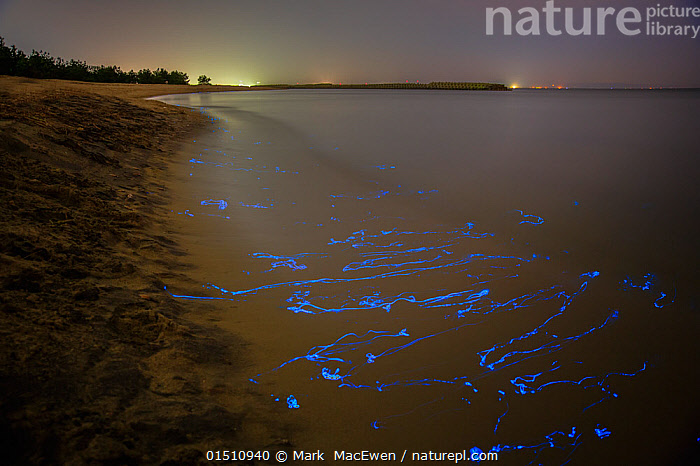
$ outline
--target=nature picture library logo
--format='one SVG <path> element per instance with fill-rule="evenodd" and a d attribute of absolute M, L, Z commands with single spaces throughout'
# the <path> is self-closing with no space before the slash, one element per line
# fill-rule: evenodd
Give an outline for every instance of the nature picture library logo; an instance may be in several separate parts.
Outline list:
<path fill-rule="evenodd" d="M 658 4 L 641 9 L 631 6 L 619 8 L 602 6 L 598 7 L 559 7 L 554 0 L 548 0 L 542 7 L 528 6 L 515 10 L 502 6 L 486 8 L 486 35 L 503 34 L 525 36 L 531 35 L 536 36 L 545 34 L 552 36 L 566 35 L 575 36 L 605 35 L 616 30 L 627 36 L 645 35 L 650 36 L 678 36 L 696 39 L 700 32 L 700 7 L 679 6 L 670 4 Z"/>

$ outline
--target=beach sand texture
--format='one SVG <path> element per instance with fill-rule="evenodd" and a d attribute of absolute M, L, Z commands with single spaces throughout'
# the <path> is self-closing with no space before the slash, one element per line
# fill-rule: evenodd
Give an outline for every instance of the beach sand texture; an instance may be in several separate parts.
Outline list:
<path fill-rule="evenodd" d="M 0 439 L 5 464 L 204 464 L 206 450 L 286 445 L 283 435 L 258 408 L 257 395 L 245 388 L 230 386 L 225 376 L 244 364 L 244 343 L 207 323 L 208 306 L 198 303 L 178 303 L 164 291 L 164 283 L 187 283 L 188 260 L 166 222 L 168 161 L 177 144 L 203 127 L 207 119 L 198 113 L 142 98 L 149 96 L 197 91 L 202 88 L 193 86 L 99 84 L 0 77 L 0 284 Z M 241 89 L 235 87 L 207 86 L 208 91 Z"/>

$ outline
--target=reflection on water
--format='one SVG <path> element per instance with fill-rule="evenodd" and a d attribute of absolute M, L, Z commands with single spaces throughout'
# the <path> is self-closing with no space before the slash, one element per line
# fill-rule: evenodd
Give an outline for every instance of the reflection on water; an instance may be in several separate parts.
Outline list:
<path fill-rule="evenodd" d="M 691 220 L 697 213 L 698 92 L 530 92 L 498 93 L 346 91 L 296 91 L 173 96 L 162 100 L 203 109 L 212 119 L 212 132 L 185 148 L 183 195 L 173 212 L 189 219 L 194 259 L 202 269 L 203 286 L 178 298 L 231 301 L 231 328 L 242 329 L 258 350 L 247 379 L 299 422 L 299 446 L 335 450 L 499 452 L 499 460 L 517 464 L 658 463 L 693 449 L 697 437 L 696 310 L 697 227 Z"/>

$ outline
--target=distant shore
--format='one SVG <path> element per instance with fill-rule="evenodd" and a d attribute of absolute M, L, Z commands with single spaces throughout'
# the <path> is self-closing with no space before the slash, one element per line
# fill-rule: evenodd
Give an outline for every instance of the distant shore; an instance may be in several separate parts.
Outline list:
<path fill-rule="evenodd" d="M 206 322 L 211 310 L 208 304 L 190 303 L 185 307 L 164 291 L 164 282 L 191 286 L 187 273 L 190 266 L 168 223 L 168 166 L 179 143 L 202 130 L 209 120 L 200 113 L 143 98 L 178 93 L 250 90 L 236 86 L 100 84 L 0 76 L 0 279 L 0 439 L 6 464 L 206 464 L 206 450 L 218 449 L 284 447 L 284 435 L 247 387 L 232 386 L 229 375 L 242 365 L 243 342 Z"/>
<path fill-rule="evenodd" d="M 13 94 L 30 94 L 52 90 L 73 90 L 79 92 L 87 92 L 105 96 L 129 100 L 140 106 L 152 107 L 152 104 L 141 100 L 145 98 L 171 94 L 210 92 L 247 91 L 252 87 L 244 86 L 218 85 L 184 85 L 162 84 L 143 84 L 97 83 L 52 79 L 33 79 L 21 77 L 5 76 L 0 76 L 0 92 L 5 92 Z M 272 87 L 258 86 L 255 90 L 264 90 Z"/>
<path fill-rule="evenodd" d="M 378 83 L 350 84 L 317 83 L 303 84 L 273 84 L 254 86 L 250 88 L 285 89 L 403 89 L 426 90 L 451 90 L 474 91 L 511 91 L 512 89 L 502 84 L 494 83 L 470 82 L 447 82 L 413 83 L 408 82 L 404 83 Z"/>

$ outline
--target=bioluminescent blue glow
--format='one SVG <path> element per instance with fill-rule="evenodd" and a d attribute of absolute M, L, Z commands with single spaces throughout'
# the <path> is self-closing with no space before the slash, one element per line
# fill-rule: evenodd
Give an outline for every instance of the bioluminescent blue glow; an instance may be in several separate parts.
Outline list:
<path fill-rule="evenodd" d="M 577 380 L 563 380 L 555 379 L 535 385 L 536 380 L 544 374 L 554 372 L 562 367 L 555 361 L 552 368 L 537 374 L 516 377 L 510 381 L 516 387 L 515 394 L 526 395 L 535 394 L 543 390 L 550 389 L 559 384 L 563 384 L 580 387 L 583 391 L 592 388 L 598 388 L 601 392 L 600 399 L 594 403 L 584 408 L 584 411 L 602 402 L 611 397 L 619 397 L 611 388 L 608 379 L 619 377 L 632 377 L 636 376 L 647 369 L 647 362 L 644 362 L 642 366 L 639 370 L 630 373 L 618 372 L 611 372 L 601 376 L 587 376 Z"/>
<path fill-rule="evenodd" d="M 182 212 L 172 212 L 178 215 L 184 215 L 189 217 L 202 216 L 218 217 L 223 218 L 227 220 L 230 220 L 230 216 L 228 216 L 220 214 L 213 214 L 204 212 L 200 212 L 196 214 L 195 214 L 188 209 Z"/>
<path fill-rule="evenodd" d="M 518 444 L 514 445 L 500 444 L 492 447 L 489 451 L 498 453 L 516 450 L 531 450 L 534 454 L 534 458 L 530 464 L 534 464 L 539 454 L 544 450 L 550 448 L 556 448 L 567 452 L 565 465 L 570 456 L 581 443 L 582 433 L 576 433 L 576 428 L 574 425 L 569 432 L 561 431 L 555 431 L 545 436 L 545 440 L 541 442 L 533 444 Z"/>
<path fill-rule="evenodd" d="M 267 271 L 271 271 L 279 267 L 285 267 L 294 270 L 303 270 L 307 268 L 306 265 L 298 263 L 297 261 L 309 256 L 326 257 L 324 254 L 303 253 L 297 254 L 291 256 L 277 255 L 266 253 L 252 253 L 251 257 L 258 259 L 267 259 L 271 260 L 271 268 Z"/>
<path fill-rule="evenodd" d="M 333 198 L 349 198 L 358 200 L 369 199 L 378 199 L 390 194 L 390 191 L 384 190 L 376 191 L 363 196 L 356 196 L 341 194 L 332 194 L 328 197 Z"/>
<path fill-rule="evenodd" d="M 300 406 L 297 400 L 293 395 L 289 395 L 287 399 L 287 404 L 289 409 L 296 409 L 300 408 Z"/>
<path fill-rule="evenodd" d="M 200 217 L 235 212 L 264 220 L 265 227 L 285 221 L 280 236 L 299 235 L 299 241 L 270 237 L 249 253 L 241 281 L 212 279 L 196 292 L 172 295 L 181 299 L 232 301 L 264 312 L 267 326 L 278 312 L 291 335 L 289 349 L 283 340 L 271 363 L 245 376 L 259 388 L 292 395 L 271 396 L 283 408 L 285 404 L 296 415 L 313 412 L 333 402 L 319 396 L 371 400 L 382 408 L 363 426 L 366 436 L 461 415 L 486 437 L 469 451 L 477 456 L 490 452 L 523 460 L 522 464 L 555 464 L 567 464 L 581 445 L 612 437 L 602 410 L 628 396 L 628 384 L 641 383 L 654 371 L 655 360 L 647 354 L 628 358 L 600 358 L 588 353 L 612 351 L 617 333 L 630 331 L 634 317 L 621 297 L 635 295 L 646 304 L 633 312 L 662 315 L 676 299 L 675 284 L 651 274 L 622 276 L 592 259 L 577 256 L 578 244 L 559 244 L 549 250 L 536 241 L 560 221 L 548 208 L 532 206 L 548 219 L 529 211 L 531 203 L 524 199 L 493 212 L 501 228 L 467 215 L 446 223 L 416 221 L 412 209 L 425 208 L 443 193 L 435 189 L 410 189 L 402 178 L 403 163 L 363 164 L 362 184 L 309 189 L 316 196 L 318 212 L 303 211 L 306 177 L 288 158 L 261 157 L 281 145 L 259 135 L 247 137 L 239 132 L 234 140 L 240 153 L 198 148 L 199 155 L 190 159 L 194 171 L 218 170 L 246 181 L 244 198 L 234 186 L 229 192 L 206 191 L 195 198 L 199 204 L 177 213 L 195 221 Z M 512 427 L 538 415 L 543 406 L 553 406 L 554 415 L 541 421 L 537 429 Z M 337 151 L 338 146 L 303 143 L 301 153 Z M 562 198 L 569 216 L 586 209 L 571 209 L 571 197 Z M 582 197 L 572 205 L 588 207 L 590 203 Z M 216 132 L 229 133 L 234 127 L 217 126 Z M 407 200 L 405 210 L 391 206 Z M 511 209 L 514 204 L 529 210 Z"/>
<path fill-rule="evenodd" d="M 273 208 L 274 204 L 270 202 L 269 201 L 269 205 L 265 205 L 261 203 L 253 204 L 247 204 L 242 201 L 238 203 L 240 206 L 245 207 L 261 209 L 269 209 Z"/>
<path fill-rule="evenodd" d="M 648 273 L 641 277 L 626 277 L 622 282 L 623 290 L 638 289 L 645 292 L 654 293 L 658 293 L 658 297 L 654 300 L 654 306 L 657 308 L 661 308 L 674 302 L 676 293 L 674 288 L 672 296 L 658 289 L 657 278 L 654 274 Z"/>
<path fill-rule="evenodd" d="M 298 174 L 298 172 L 292 172 L 280 169 L 280 167 L 275 167 L 274 169 L 264 166 L 259 168 L 257 167 L 242 167 L 232 162 L 214 162 L 201 160 L 194 157 L 188 161 L 194 165 L 203 165 L 221 168 L 225 168 L 236 171 L 263 173 L 292 174 Z"/>
<path fill-rule="evenodd" d="M 430 190 L 406 190 L 398 191 L 393 193 L 388 190 L 384 190 L 374 191 L 367 194 L 360 195 L 344 194 L 333 194 L 329 195 L 329 198 L 334 199 L 367 200 L 381 199 L 386 196 L 393 195 L 415 195 L 422 199 L 426 199 L 427 196 L 439 192 L 435 189 Z"/>
<path fill-rule="evenodd" d="M 598 436 L 598 437 L 602 439 L 606 438 L 611 435 L 611 432 L 606 428 L 599 426 L 595 428 L 595 432 Z"/>
<path fill-rule="evenodd" d="M 210 200 L 205 200 L 201 201 L 201 205 L 216 205 L 221 210 L 225 210 L 228 206 L 228 204 L 226 200 L 218 200 L 208 199 Z"/>
<path fill-rule="evenodd" d="M 518 223 L 523 224 L 528 224 L 539 225 L 543 223 L 544 223 L 544 219 L 542 217 L 532 214 L 526 214 L 521 210 L 515 210 L 512 212 L 517 212 L 521 214 L 522 218 L 522 220 Z"/>

